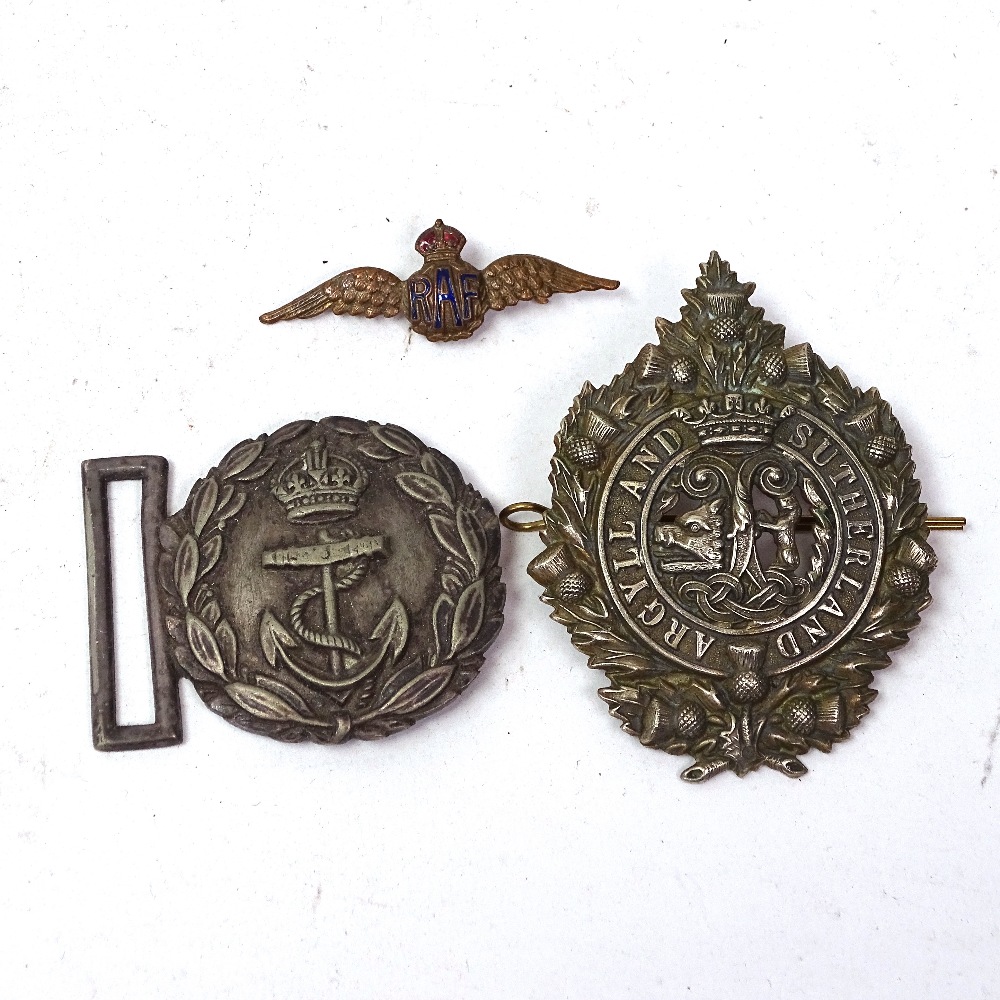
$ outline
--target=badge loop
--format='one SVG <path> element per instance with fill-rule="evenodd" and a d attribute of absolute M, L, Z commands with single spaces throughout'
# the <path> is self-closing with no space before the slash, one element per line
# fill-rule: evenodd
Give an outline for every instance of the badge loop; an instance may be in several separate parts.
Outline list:
<path fill-rule="evenodd" d="M 545 528 L 544 516 L 550 509 L 541 504 L 531 501 L 517 501 L 506 506 L 497 514 L 501 524 L 509 530 L 517 532 L 542 532 Z M 538 519 L 523 521 L 515 519 L 514 515 L 522 513 L 532 513 L 542 515 Z"/>

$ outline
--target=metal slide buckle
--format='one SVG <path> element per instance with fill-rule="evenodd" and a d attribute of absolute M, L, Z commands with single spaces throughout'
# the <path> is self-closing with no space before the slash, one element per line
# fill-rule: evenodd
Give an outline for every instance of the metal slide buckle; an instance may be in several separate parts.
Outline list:
<path fill-rule="evenodd" d="M 317 422 L 303 420 L 235 446 L 193 489 L 183 509 L 165 517 L 166 460 L 157 457 L 101 459 L 83 462 L 90 596 L 94 746 L 101 751 L 177 744 L 182 737 L 176 677 L 188 677 L 209 708 L 239 727 L 290 742 L 339 743 L 349 738 L 371 739 L 395 733 L 453 701 L 475 677 L 501 625 L 504 596 L 499 567 L 500 531 L 494 511 L 450 460 L 400 427 L 333 416 Z M 143 479 L 142 532 L 156 715 L 153 725 L 119 726 L 115 720 L 115 666 L 105 483 L 134 477 Z"/>

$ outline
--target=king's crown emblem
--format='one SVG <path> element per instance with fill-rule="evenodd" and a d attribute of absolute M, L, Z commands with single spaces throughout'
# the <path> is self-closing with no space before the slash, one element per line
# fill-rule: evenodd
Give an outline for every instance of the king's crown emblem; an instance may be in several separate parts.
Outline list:
<path fill-rule="evenodd" d="M 359 498 L 369 482 L 364 472 L 347 459 L 330 453 L 322 440 L 315 440 L 302 455 L 283 470 L 272 492 L 285 509 L 288 520 L 293 522 L 331 520 L 337 520 L 356 513 Z"/>

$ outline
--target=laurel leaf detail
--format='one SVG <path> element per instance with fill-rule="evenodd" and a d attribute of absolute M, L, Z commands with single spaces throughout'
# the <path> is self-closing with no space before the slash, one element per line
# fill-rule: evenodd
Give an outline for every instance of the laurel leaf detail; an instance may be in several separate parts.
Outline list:
<path fill-rule="evenodd" d="M 466 555 L 465 547 L 455 524 L 451 518 L 438 514 L 433 514 L 428 517 L 434 534 L 444 548 L 460 559 L 464 559 Z"/>
<path fill-rule="evenodd" d="M 226 676 L 225 665 L 216 638 L 208 626 L 194 614 L 189 612 L 186 619 L 186 627 L 188 642 L 192 652 L 197 660 L 204 668 L 221 677 Z"/>
<path fill-rule="evenodd" d="M 186 606 L 189 595 L 197 577 L 197 572 L 199 564 L 199 550 L 197 540 L 190 532 L 183 537 L 178 548 L 174 564 L 174 581 L 182 603 Z"/>
<path fill-rule="evenodd" d="M 237 476 L 245 470 L 260 456 L 265 444 L 264 440 L 247 440 L 233 447 L 223 459 L 219 466 L 219 472 L 223 478 L 232 478 Z"/>
<path fill-rule="evenodd" d="M 196 536 L 200 536 L 215 508 L 218 497 L 218 483 L 212 476 L 200 481 L 192 491 L 190 503 L 192 527 Z"/>
<path fill-rule="evenodd" d="M 223 662 L 230 673 L 235 671 L 237 659 L 237 642 L 234 630 L 226 619 L 222 619 L 216 627 L 215 635 Z"/>
<path fill-rule="evenodd" d="M 261 718 L 282 721 L 304 721 L 294 707 L 274 693 L 257 686 L 234 681 L 226 686 L 226 692 L 233 701 L 252 715 Z"/>
<path fill-rule="evenodd" d="M 293 440 L 310 429 L 315 426 L 315 422 L 310 420 L 302 420 L 292 422 L 283 426 L 269 435 L 268 441 L 272 447 Z"/>
<path fill-rule="evenodd" d="M 453 500 L 444 488 L 438 481 L 423 473 L 411 472 L 404 472 L 396 476 L 396 481 L 400 488 L 409 495 L 420 502 L 440 505 L 449 509 L 453 509 Z"/>
<path fill-rule="evenodd" d="M 247 494 L 242 492 L 234 496 L 231 492 L 228 499 L 220 503 L 217 509 L 217 518 L 220 523 L 233 517 L 240 511 L 246 502 L 247 498 Z"/>
<path fill-rule="evenodd" d="M 310 714 L 309 706 L 297 691 L 279 680 L 268 675 L 257 675 L 256 680 L 257 685 L 268 690 L 293 706 L 301 713 L 306 715 Z"/>
<path fill-rule="evenodd" d="M 423 672 L 425 665 L 420 659 L 414 659 L 413 661 L 405 665 L 387 680 L 379 693 L 380 701 L 387 702 L 399 691 Z"/>
<path fill-rule="evenodd" d="M 216 511 L 221 512 L 231 500 L 235 491 L 234 485 L 230 483 L 225 483 L 220 485 L 219 494 L 216 503 Z"/>
<path fill-rule="evenodd" d="M 385 445 L 398 453 L 411 457 L 417 457 L 422 452 L 422 447 L 418 439 L 401 427 L 392 424 L 380 425 L 374 423 L 369 425 L 369 429 L 374 436 Z"/>
<path fill-rule="evenodd" d="M 446 464 L 439 455 L 431 451 L 427 451 L 421 457 L 421 466 L 424 472 L 442 484 L 450 495 L 454 495 L 454 484 L 452 475 Z"/>
<path fill-rule="evenodd" d="M 478 579 L 462 592 L 457 602 L 452 630 L 451 651 L 453 655 L 461 651 L 477 634 L 482 623 L 485 608 L 483 579 Z"/>
<path fill-rule="evenodd" d="M 372 640 L 383 640 L 386 648 L 392 651 L 392 662 L 397 661 L 408 641 L 409 628 L 407 612 L 400 599 L 395 597 L 383 617 L 373 631 Z"/>
<path fill-rule="evenodd" d="M 208 597 L 201 605 L 195 608 L 196 612 L 203 618 L 210 628 L 215 629 L 221 618 L 221 607 L 218 601 L 213 597 Z M 206 594 L 211 593 L 206 590 Z"/>
<path fill-rule="evenodd" d="M 203 543 L 201 547 L 201 563 L 200 570 L 198 574 L 199 578 L 203 577 L 209 573 L 216 564 L 222 552 L 223 543 L 221 534 L 214 534 Z"/>
<path fill-rule="evenodd" d="M 467 555 L 472 564 L 474 575 L 478 576 L 483 568 L 487 546 L 487 541 L 483 527 L 475 516 L 465 508 L 460 508 L 457 513 L 457 527 Z"/>
<path fill-rule="evenodd" d="M 436 697 L 447 686 L 452 674 L 452 666 L 445 665 L 425 671 L 404 686 L 386 701 L 378 706 L 379 714 L 403 714 L 415 711 L 423 707 Z"/>
<path fill-rule="evenodd" d="M 367 441 L 358 446 L 357 451 L 367 457 L 380 461 L 387 461 L 397 457 L 398 453 L 392 449 L 387 447 L 376 441 Z"/>
<path fill-rule="evenodd" d="M 454 609 L 454 602 L 443 592 L 438 598 L 433 608 L 432 619 L 438 660 L 443 660 L 449 655 L 450 647 L 452 616 Z"/>
<path fill-rule="evenodd" d="M 250 482 L 261 479 L 269 472 L 273 464 L 273 462 L 263 462 L 259 467 L 252 467 L 242 473 L 237 477 L 240 482 Z"/>

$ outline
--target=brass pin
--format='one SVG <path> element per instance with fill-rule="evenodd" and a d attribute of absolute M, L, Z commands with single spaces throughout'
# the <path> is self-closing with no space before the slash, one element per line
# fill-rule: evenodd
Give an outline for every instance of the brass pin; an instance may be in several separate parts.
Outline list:
<path fill-rule="evenodd" d="M 548 509 L 540 503 L 528 501 L 520 501 L 505 506 L 498 515 L 501 523 L 507 529 L 518 532 L 541 532 L 545 526 L 543 518 Z M 964 530 L 968 520 L 963 516 L 928 516 L 924 522 L 928 530 Z M 796 530 L 809 530 L 819 522 L 813 515 L 804 515 L 798 519 Z M 539 514 L 539 519 L 528 521 L 519 521 L 514 519 L 513 515 L 527 512 Z M 662 518 L 660 523 L 669 524 L 675 521 L 677 515 L 667 515 Z"/>

